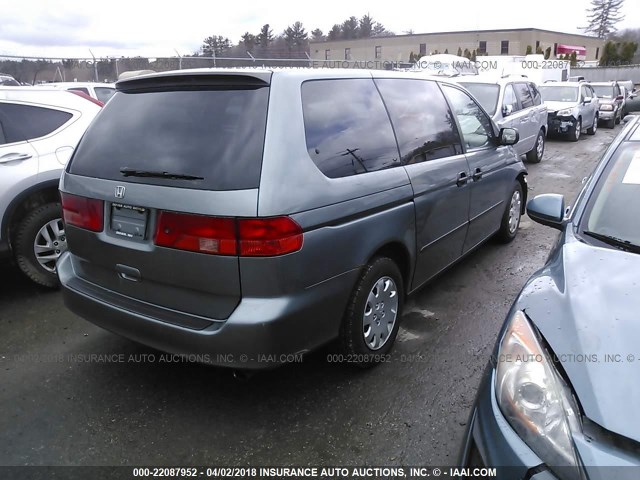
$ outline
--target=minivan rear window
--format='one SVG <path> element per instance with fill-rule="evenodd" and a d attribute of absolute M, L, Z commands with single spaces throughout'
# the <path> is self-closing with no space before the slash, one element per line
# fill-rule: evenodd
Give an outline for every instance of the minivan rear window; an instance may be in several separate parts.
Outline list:
<path fill-rule="evenodd" d="M 260 180 L 269 92 L 269 87 L 231 88 L 134 92 L 117 92 L 109 101 L 84 135 L 69 166 L 69 173 L 84 176 L 138 183 L 207 190 L 236 190 L 257 188 Z M 123 176 L 121 169 L 136 170 L 144 172 L 159 172 L 199 178 L 193 179 L 160 178 L 145 176 Z"/>

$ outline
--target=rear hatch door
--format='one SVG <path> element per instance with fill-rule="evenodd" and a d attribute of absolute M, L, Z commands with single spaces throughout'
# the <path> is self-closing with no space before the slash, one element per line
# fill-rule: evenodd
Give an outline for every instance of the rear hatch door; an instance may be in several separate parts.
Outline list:
<path fill-rule="evenodd" d="M 206 319 L 223 320 L 231 314 L 241 298 L 238 257 L 221 242 L 186 238 L 182 229 L 192 222 L 196 229 L 209 228 L 208 217 L 214 222 L 231 218 L 256 216 L 269 92 L 269 75 L 184 75 L 134 79 L 118 84 L 118 90 L 86 132 L 62 179 L 63 202 L 65 193 L 98 200 L 104 216 L 100 232 L 67 224 L 67 235 L 76 275 L 113 295 L 119 294 L 153 306 Z M 175 246 L 158 246 L 157 235 L 174 236 Z M 170 219 L 161 226 L 160 218 Z M 178 245 L 190 245 L 190 251 Z"/>

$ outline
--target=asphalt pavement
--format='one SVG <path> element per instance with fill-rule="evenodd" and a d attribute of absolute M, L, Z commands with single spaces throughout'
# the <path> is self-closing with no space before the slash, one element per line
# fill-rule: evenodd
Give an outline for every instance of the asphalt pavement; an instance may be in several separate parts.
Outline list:
<path fill-rule="evenodd" d="M 0 265 L 0 465 L 449 465 L 455 462 L 477 386 L 509 306 L 528 277 L 543 264 L 558 233 L 524 218 L 516 241 L 506 246 L 490 242 L 409 299 L 391 361 L 366 372 L 327 361 L 328 349 L 307 356 L 303 361 L 245 379 L 234 378 L 230 371 L 186 362 L 161 362 L 161 353 L 104 331 L 66 311 L 59 292 L 43 290 L 27 281 L 13 266 Z M 530 196 L 543 193 L 562 193 L 570 204 L 580 190 L 582 178 L 589 174 L 621 126 L 613 130 L 599 129 L 595 136 L 584 135 L 578 143 L 549 138 L 542 163 L 529 166 Z"/>

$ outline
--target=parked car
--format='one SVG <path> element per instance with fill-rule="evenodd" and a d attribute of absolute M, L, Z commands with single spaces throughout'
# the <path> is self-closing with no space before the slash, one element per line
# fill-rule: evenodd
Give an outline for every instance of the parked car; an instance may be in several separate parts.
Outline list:
<path fill-rule="evenodd" d="M 616 123 L 618 125 L 623 117 L 623 103 L 625 99 L 619 84 L 616 82 L 599 82 L 591 84 L 595 93 L 599 99 L 599 116 L 600 120 L 606 122 L 607 128 L 614 128 Z"/>
<path fill-rule="evenodd" d="M 73 311 L 100 326 L 163 351 L 196 355 L 201 362 L 245 368 L 265 368 L 283 362 L 283 354 L 302 354 L 338 338 L 345 360 L 365 367 L 385 360 L 396 336 L 405 297 L 493 235 L 506 242 L 515 238 L 527 192 L 525 167 L 511 147 L 517 140 L 517 130 L 498 127 L 465 90 L 448 81 L 405 72 L 317 69 L 254 70 L 206 69 L 163 73 L 118 81 L 118 91 L 87 131 L 60 182 L 69 248 L 57 262 L 65 303 Z"/>
<path fill-rule="evenodd" d="M 115 84 L 111 83 L 83 82 L 56 82 L 52 83 L 48 83 L 37 87 L 40 88 L 42 87 L 47 88 L 58 88 L 68 90 L 81 92 L 103 103 L 103 104 L 107 102 L 115 92 Z"/>
<path fill-rule="evenodd" d="M 542 99 L 548 110 L 548 127 L 550 133 L 567 135 L 570 141 L 578 141 L 583 130 L 586 129 L 587 134 L 592 135 L 596 133 L 600 116 L 598 98 L 588 82 L 549 82 L 539 86 Z"/>
<path fill-rule="evenodd" d="M 496 79 L 495 77 L 478 75 L 480 76 L 461 78 L 457 81 L 471 92 L 500 127 L 509 127 L 518 129 L 520 137 L 519 141 L 514 148 L 519 155 L 526 155 L 529 162 L 536 163 L 540 162 L 544 153 L 545 139 L 547 131 L 547 107 L 542 103 L 541 96 L 537 87 L 534 83 L 521 76 L 510 76 Z"/>
<path fill-rule="evenodd" d="M 66 241 L 58 190 L 58 184 L 63 168 L 89 123 L 100 109 L 98 106 L 66 91 L 36 89 L 20 87 L 0 87 L 0 256 L 13 257 L 22 271 L 35 282 L 52 288 L 57 285 L 55 261 L 66 248 Z"/>
<path fill-rule="evenodd" d="M 20 86 L 20 83 L 15 80 L 15 78 L 10 75 L 2 73 L 0 73 L 0 86 Z"/>
<path fill-rule="evenodd" d="M 561 234 L 545 265 L 530 278 L 511 307 L 477 395 L 463 449 L 462 464 L 469 465 L 509 466 L 503 477 L 499 472 L 497 478 L 527 478 L 572 479 L 601 478 L 636 479 L 640 465 L 640 418 L 635 412 L 640 399 L 640 371 L 637 365 L 640 325 L 638 321 L 640 273 L 640 150 L 640 117 L 635 116 L 611 145 L 586 183 L 572 208 L 565 208 L 565 200 L 561 195 L 547 194 L 537 196 L 528 203 L 527 212 L 532 220 L 559 230 Z"/>

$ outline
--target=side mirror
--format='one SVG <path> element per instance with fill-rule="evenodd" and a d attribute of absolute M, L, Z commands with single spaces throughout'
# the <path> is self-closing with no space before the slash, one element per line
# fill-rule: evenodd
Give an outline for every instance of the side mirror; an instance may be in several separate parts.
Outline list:
<path fill-rule="evenodd" d="M 519 133 L 516 129 L 512 128 L 501 128 L 499 134 L 499 140 L 501 145 L 512 145 L 516 144 L 519 140 Z"/>
<path fill-rule="evenodd" d="M 511 105 L 504 105 L 502 109 L 503 116 L 506 117 L 512 114 L 513 112 L 513 106 Z"/>
<path fill-rule="evenodd" d="M 583 101 L 584 105 L 585 104 L 591 103 L 592 99 L 592 97 L 585 97 Z"/>
<path fill-rule="evenodd" d="M 563 195 L 555 194 L 543 194 L 535 197 L 527 203 L 527 214 L 532 220 L 543 225 L 562 230 L 564 226 L 565 207 Z"/>

